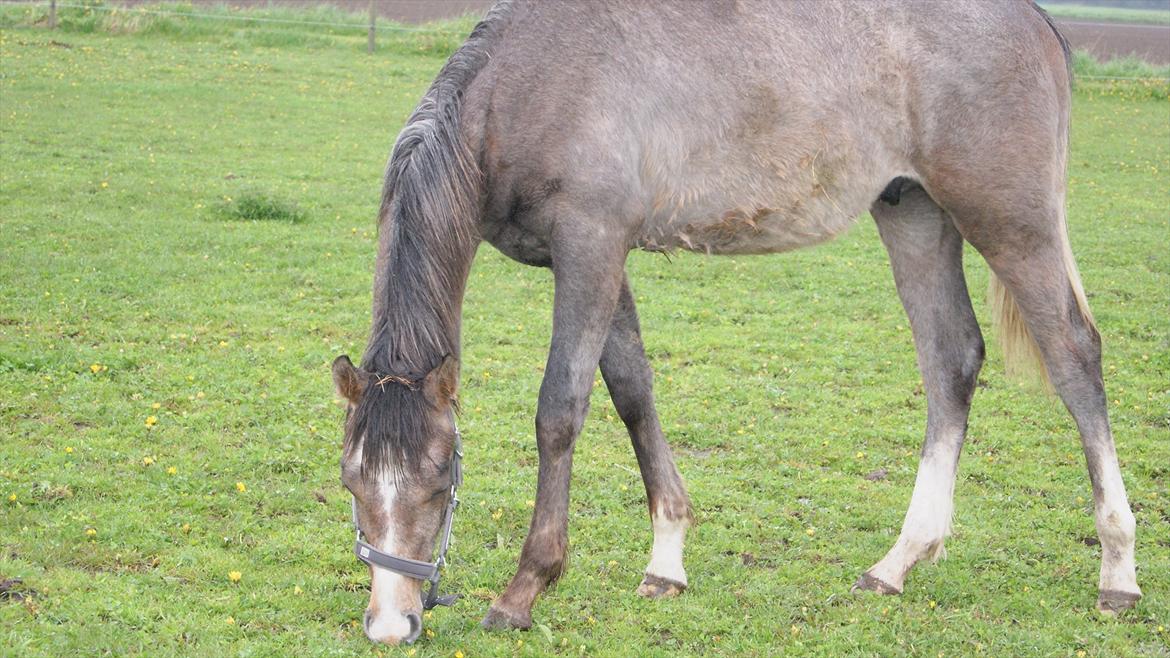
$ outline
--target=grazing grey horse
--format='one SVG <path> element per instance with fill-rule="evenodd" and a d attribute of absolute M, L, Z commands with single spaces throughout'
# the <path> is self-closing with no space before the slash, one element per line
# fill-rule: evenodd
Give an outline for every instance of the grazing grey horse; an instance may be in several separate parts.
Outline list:
<path fill-rule="evenodd" d="M 1029 0 L 963 3 L 920 0 L 845 2 L 516 1 L 499 3 L 448 61 L 399 135 L 387 168 L 381 207 L 371 335 L 359 369 L 343 356 L 334 363 L 334 383 L 350 404 L 341 468 L 369 547 L 400 558 L 426 561 L 449 515 L 458 464 L 454 423 L 462 300 L 472 258 L 481 239 L 522 263 L 552 268 L 555 282 L 552 341 L 535 420 L 540 465 L 535 510 L 515 575 L 485 616 L 486 628 L 530 627 L 532 602 L 565 568 L 571 462 L 598 366 L 631 437 L 646 489 L 654 541 L 640 595 L 675 596 L 688 586 L 681 553 L 691 507 L 657 417 L 638 321 L 623 265 L 630 249 L 683 249 L 712 254 L 770 254 L 822 242 L 847 230 L 867 209 L 876 220 L 913 333 L 928 403 L 925 442 L 909 508 L 895 546 L 856 581 L 857 588 L 897 594 L 914 563 L 939 556 L 950 527 L 956 466 L 985 349 L 960 266 L 964 240 L 975 247 L 993 270 L 993 307 L 1009 357 L 1035 351 L 1080 431 L 1093 488 L 1102 556 L 1098 606 L 1107 612 L 1132 607 L 1140 596 L 1134 564 L 1134 524 L 1115 453 L 1103 390 L 1100 341 L 1069 249 L 1064 207 L 1070 92 L 1067 45 L 1046 15 Z M 365 630 L 374 641 L 412 642 L 421 631 L 420 576 L 374 565 Z"/>

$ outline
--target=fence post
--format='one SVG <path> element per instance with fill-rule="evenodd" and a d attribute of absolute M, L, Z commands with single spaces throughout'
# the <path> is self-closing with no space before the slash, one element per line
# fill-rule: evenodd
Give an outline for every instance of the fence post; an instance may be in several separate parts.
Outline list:
<path fill-rule="evenodd" d="M 52 30 L 56 28 L 56 0 L 50 0 L 49 17 L 49 29 Z"/>
<path fill-rule="evenodd" d="M 368 38 L 367 47 L 368 53 L 372 53 L 375 51 L 376 27 L 376 21 L 375 0 L 370 0 L 369 5 L 369 17 Z"/>

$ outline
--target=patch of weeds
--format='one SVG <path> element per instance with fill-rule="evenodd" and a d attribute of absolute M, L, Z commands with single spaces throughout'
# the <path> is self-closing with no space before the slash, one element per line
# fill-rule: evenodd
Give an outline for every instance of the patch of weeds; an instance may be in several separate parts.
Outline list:
<path fill-rule="evenodd" d="M 293 202 L 286 201 L 273 194 L 261 191 L 252 190 L 242 192 L 237 197 L 225 196 L 218 207 L 220 215 L 227 219 L 247 221 L 275 221 L 291 223 L 301 223 L 307 219 L 306 214 Z"/>

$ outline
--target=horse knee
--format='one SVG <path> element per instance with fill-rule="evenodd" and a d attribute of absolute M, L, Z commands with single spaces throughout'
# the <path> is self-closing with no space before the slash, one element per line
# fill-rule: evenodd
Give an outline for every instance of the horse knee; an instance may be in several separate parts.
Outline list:
<path fill-rule="evenodd" d="M 526 571 L 536 576 L 537 580 L 545 584 L 555 581 L 563 574 L 567 567 L 568 541 L 567 534 L 554 530 L 552 531 L 534 531 L 529 534 L 522 555 L 521 571 Z"/>
<path fill-rule="evenodd" d="M 1131 510 L 1123 507 L 1097 514 L 1096 525 L 1102 545 L 1110 549 L 1129 546 L 1134 543 L 1136 534 L 1136 520 Z"/>
<path fill-rule="evenodd" d="M 951 400 L 964 406 L 970 406 L 978 380 L 978 376 L 985 358 L 985 345 L 981 335 L 977 328 L 974 332 L 970 333 L 954 348 L 945 369 L 946 393 Z"/>
<path fill-rule="evenodd" d="M 576 437 L 580 431 L 589 408 L 588 397 L 581 397 L 555 404 L 543 401 L 538 406 L 535 422 L 538 446 L 542 452 L 547 451 L 558 453 L 571 450 Z"/>
<path fill-rule="evenodd" d="M 963 346 L 958 364 L 958 371 L 956 380 L 961 388 L 957 393 L 961 393 L 960 398 L 969 404 L 973 395 L 978 380 L 978 376 L 985 358 L 985 343 L 980 333 L 976 331 L 972 336 L 968 337 Z"/>

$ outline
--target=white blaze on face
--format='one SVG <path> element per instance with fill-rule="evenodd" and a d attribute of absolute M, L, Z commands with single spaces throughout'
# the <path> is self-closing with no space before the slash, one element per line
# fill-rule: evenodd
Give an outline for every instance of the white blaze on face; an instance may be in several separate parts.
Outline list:
<path fill-rule="evenodd" d="M 396 644 L 405 639 L 413 640 L 412 634 L 417 632 L 407 614 L 418 614 L 418 610 L 406 607 L 412 596 L 416 607 L 419 603 L 410 578 L 376 566 L 371 568 L 371 596 L 366 627 L 367 636 L 374 641 Z M 389 479 L 379 485 L 379 501 L 385 524 L 385 531 L 375 547 L 384 553 L 397 554 L 396 536 L 392 512 L 397 490 L 393 481 Z"/>
<path fill-rule="evenodd" d="M 654 537 L 650 562 L 646 568 L 646 573 L 685 585 L 687 580 L 682 560 L 683 547 L 688 523 L 686 519 L 668 520 L 660 505 L 651 518 Z"/>

